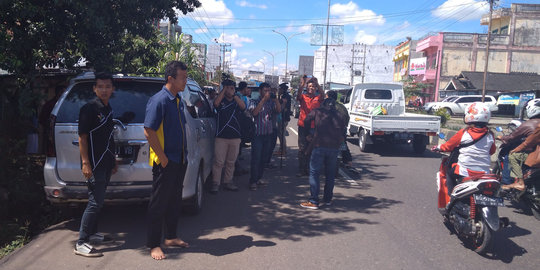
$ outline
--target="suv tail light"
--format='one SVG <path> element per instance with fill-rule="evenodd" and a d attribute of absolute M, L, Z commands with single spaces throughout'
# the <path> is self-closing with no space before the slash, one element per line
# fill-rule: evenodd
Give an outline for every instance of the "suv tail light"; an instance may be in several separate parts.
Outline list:
<path fill-rule="evenodd" d="M 47 145 L 47 157 L 56 157 L 55 140 L 55 134 L 56 116 L 52 114 L 51 115 L 49 121 L 49 131 L 48 138 L 46 138 L 48 142 Z"/>

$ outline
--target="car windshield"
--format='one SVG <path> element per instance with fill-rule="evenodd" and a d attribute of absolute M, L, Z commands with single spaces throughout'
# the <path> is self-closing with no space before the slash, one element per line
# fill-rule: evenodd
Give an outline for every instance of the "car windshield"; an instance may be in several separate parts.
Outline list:
<path fill-rule="evenodd" d="M 387 100 L 392 99 L 392 92 L 391 90 L 383 89 L 367 89 L 365 92 L 365 96 L 364 94 L 365 99 L 385 99 Z"/>
<path fill-rule="evenodd" d="M 443 100 L 441 101 L 444 102 L 451 102 L 457 99 L 459 97 L 455 96 L 449 96 L 451 97 L 447 97 Z"/>
<path fill-rule="evenodd" d="M 162 88 L 164 82 L 156 81 L 152 82 L 134 81 L 115 81 L 115 90 L 110 100 L 110 103 L 114 113 L 114 118 L 121 120 L 124 124 L 133 123 L 144 123 L 145 110 L 148 99 Z M 93 90 L 93 82 L 89 81 L 75 84 L 66 97 L 61 106 L 57 115 L 56 123 L 74 123 L 78 122 L 79 111 L 81 107 L 89 101 L 95 98 Z"/>

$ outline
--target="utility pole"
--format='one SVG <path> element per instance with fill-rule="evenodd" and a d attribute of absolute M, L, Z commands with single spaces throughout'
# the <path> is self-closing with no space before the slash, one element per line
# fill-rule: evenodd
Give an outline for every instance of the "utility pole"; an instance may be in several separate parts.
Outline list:
<path fill-rule="evenodd" d="M 221 74 L 219 74 L 219 75 L 222 81 L 222 75 L 226 70 L 225 63 L 226 65 L 225 56 L 226 52 L 230 52 L 231 50 L 231 44 L 229 43 L 219 43 L 220 49 L 220 53 L 222 53 L 221 66 Z"/>
<path fill-rule="evenodd" d="M 330 0 L 328 0 L 328 9 L 327 16 L 326 33 L 325 52 L 325 61 L 324 72 L 324 76 L 323 89 L 325 89 L 327 80 L 326 81 L 327 73 L 327 66 L 328 48 L 328 38 L 329 32 L 328 34 L 329 29 L 329 25 L 330 7 Z"/>
<path fill-rule="evenodd" d="M 485 61 L 482 91 L 482 102 L 486 101 L 485 100 L 486 87 L 487 79 L 488 67 L 489 55 L 489 51 L 491 34 L 492 16 L 493 8 L 493 4 L 494 0 L 486 0 L 488 1 L 490 6 L 489 15 L 488 31 L 487 36 L 486 44 Z"/>
<path fill-rule="evenodd" d="M 354 84 L 354 67 L 355 51 L 355 45 L 353 42 L 352 47 L 352 54 L 351 63 L 350 67 L 351 75 L 350 85 L 353 86 Z"/>
<path fill-rule="evenodd" d="M 366 44 L 364 44 L 363 53 L 363 64 L 362 77 L 362 81 L 360 82 L 364 83 L 365 72 L 366 60 L 366 46 L 367 48 Z"/>

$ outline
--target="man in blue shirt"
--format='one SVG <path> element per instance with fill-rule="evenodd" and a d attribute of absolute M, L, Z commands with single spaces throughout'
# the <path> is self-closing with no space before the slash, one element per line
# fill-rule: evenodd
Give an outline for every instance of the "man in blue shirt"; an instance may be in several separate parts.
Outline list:
<path fill-rule="evenodd" d="M 178 93 L 184 91 L 187 81 L 187 66 L 179 61 L 170 61 L 165 68 L 165 75 L 166 83 L 160 91 L 150 98 L 147 104 L 144 125 L 144 132 L 150 146 L 150 163 L 152 167 L 153 179 L 152 192 L 148 208 L 148 224 L 147 245 L 151 250 L 151 257 L 157 260 L 165 259 L 165 256 L 160 246 L 163 232 L 165 237 L 164 246 L 170 246 L 189 247 L 187 243 L 178 238 L 176 233 L 178 222 L 178 216 L 182 199 L 182 188 L 187 165 L 187 147 L 185 133 L 185 125 L 186 121 L 183 111 L 183 104 Z"/>

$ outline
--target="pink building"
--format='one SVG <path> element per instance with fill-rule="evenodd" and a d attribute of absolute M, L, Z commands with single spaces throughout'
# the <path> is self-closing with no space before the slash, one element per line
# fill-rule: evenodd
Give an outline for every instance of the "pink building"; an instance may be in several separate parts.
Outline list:
<path fill-rule="evenodd" d="M 540 29 L 535 26 L 540 25 L 540 4 L 512 4 L 511 8 L 500 9 L 494 14 L 491 32 L 492 32 L 489 52 L 488 71 L 498 73 L 512 73 L 516 72 L 535 73 L 540 73 Z M 453 77 L 460 75 L 462 71 L 483 72 L 486 58 L 485 53 L 487 41 L 487 34 L 467 33 L 439 32 L 441 33 L 431 33 L 417 42 L 416 52 L 423 52 L 425 59 L 425 70 L 416 73 L 416 80 L 434 84 L 428 91 L 431 95 L 427 100 L 436 100 L 449 95 L 462 94 L 455 90 L 447 88 Z M 481 22 L 486 23 L 485 16 Z M 424 59 L 416 59 L 420 62 Z"/>

